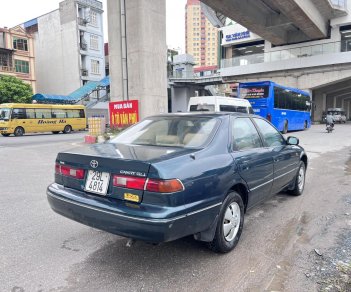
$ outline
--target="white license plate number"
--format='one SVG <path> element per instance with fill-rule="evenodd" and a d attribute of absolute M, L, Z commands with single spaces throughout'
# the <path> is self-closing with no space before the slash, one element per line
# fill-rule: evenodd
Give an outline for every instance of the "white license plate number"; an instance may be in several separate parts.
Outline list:
<path fill-rule="evenodd" d="M 89 170 L 85 186 L 85 191 L 102 195 L 106 195 L 108 189 L 110 178 L 110 174 L 106 172 L 101 172 L 93 170 Z"/>

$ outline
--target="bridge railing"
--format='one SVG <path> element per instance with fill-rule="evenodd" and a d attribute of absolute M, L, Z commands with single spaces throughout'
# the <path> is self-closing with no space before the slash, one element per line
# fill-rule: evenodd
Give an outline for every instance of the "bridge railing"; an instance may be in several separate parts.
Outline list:
<path fill-rule="evenodd" d="M 176 72 L 171 72 L 168 77 L 172 79 L 192 79 L 209 78 L 213 77 L 220 76 L 220 73 L 218 72 L 202 72 L 184 71 L 174 71 Z"/>
<path fill-rule="evenodd" d="M 351 41 L 343 41 L 339 42 L 335 42 L 299 47 L 288 49 L 268 52 L 256 54 L 235 57 L 228 59 L 221 59 L 221 68 L 225 68 L 237 66 L 243 66 L 253 64 L 265 63 L 293 59 L 298 58 L 302 58 L 341 52 L 351 51 Z"/>

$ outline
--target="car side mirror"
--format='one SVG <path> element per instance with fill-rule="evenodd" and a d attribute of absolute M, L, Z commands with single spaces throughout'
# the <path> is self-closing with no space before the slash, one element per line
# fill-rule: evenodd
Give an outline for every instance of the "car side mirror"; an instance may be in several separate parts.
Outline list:
<path fill-rule="evenodd" d="M 290 135 L 287 139 L 287 144 L 290 145 L 299 145 L 299 139 L 295 137 L 291 136 Z"/>

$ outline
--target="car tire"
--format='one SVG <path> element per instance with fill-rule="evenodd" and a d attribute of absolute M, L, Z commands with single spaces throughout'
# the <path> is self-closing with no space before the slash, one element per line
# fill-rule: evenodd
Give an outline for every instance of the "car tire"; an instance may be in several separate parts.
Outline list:
<path fill-rule="evenodd" d="M 5 133 L 7 134 L 3 133 L 2 132 L 2 136 L 7 137 L 11 135 L 7 133 Z"/>
<path fill-rule="evenodd" d="M 209 243 L 209 248 L 213 251 L 220 253 L 225 253 L 230 251 L 235 248 L 240 238 L 242 232 L 244 221 L 244 204 L 242 199 L 240 195 L 236 192 L 230 192 L 225 199 L 222 205 L 221 211 L 220 211 L 214 238 L 212 242 Z"/>
<path fill-rule="evenodd" d="M 25 132 L 23 128 L 21 127 L 16 127 L 14 133 L 14 134 L 16 137 L 21 136 L 23 136 Z"/>
<path fill-rule="evenodd" d="M 285 121 L 284 124 L 282 133 L 285 134 L 288 132 L 288 121 Z"/>
<path fill-rule="evenodd" d="M 59 134 L 59 131 L 52 131 L 53 134 Z"/>
<path fill-rule="evenodd" d="M 304 162 L 302 161 L 300 161 L 299 169 L 295 178 L 294 187 L 295 188 L 291 190 L 290 189 L 289 194 L 295 196 L 299 196 L 303 193 L 305 185 L 306 167 Z"/>
<path fill-rule="evenodd" d="M 63 132 L 64 134 L 68 134 L 72 132 L 72 127 L 70 125 L 66 125 L 64 128 Z"/>

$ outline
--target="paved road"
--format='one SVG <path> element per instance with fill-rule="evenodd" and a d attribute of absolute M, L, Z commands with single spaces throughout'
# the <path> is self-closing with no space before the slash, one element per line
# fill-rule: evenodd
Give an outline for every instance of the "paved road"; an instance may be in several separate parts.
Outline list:
<path fill-rule="evenodd" d="M 46 186 L 53 181 L 54 161 L 57 152 L 75 146 L 80 148 L 84 133 L 77 133 L 69 135 L 36 135 L 13 138 L 0 137 L 0 155 L 1 159 L 0 178 L 0 291 L 264 291 L 312 291 L 317 289 L 318 275 L 307 278 L 304 273 L 310 272 L 316 262 L 314 248 L 325 254 L 336 244 L 338 236 L 351 226 L 351 217 L 344 214 L 351 213 L 350 177 L 351 173 L 350 153 L 351 141 L 351 125 L 336 125 L 336 131 L 328 135 L 320 124 L 307 131 L 288 134 L 298 136 L 312 158 L 308 170 L 307 183 L 304 195 L 300 197 L 290 197 L 282 193 L 247 214 L 242 238 L 236 249 L 227 255 L 220 255 L 210 252 L 203 243 L 194 241 L 191 237 L 156 246 L 138 242 L 130 248 L 126 247 L 126 239 L 87 227 L 55 214 L 48 206 L 45 193 Z"/>

